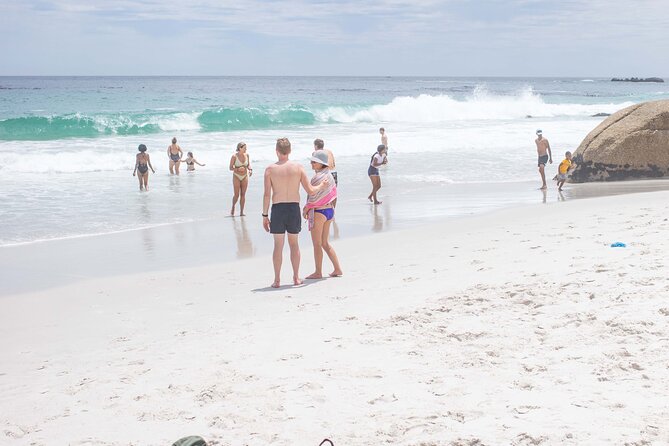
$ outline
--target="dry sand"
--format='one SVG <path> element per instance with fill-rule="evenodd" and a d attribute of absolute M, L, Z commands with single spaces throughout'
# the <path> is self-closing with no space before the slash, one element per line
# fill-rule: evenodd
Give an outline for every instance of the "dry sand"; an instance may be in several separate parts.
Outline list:
<path fill-rule="evenodd" d="M 316 445 L 327 436 L 338 446 L 389 444 L 414 445 L 669 444 L 669 282 L 667 266 L 669 247 L 669 191 L 521 207 L 411 230 L 335 242 L 346 276 L 309 283 L 305 287 L 270 290 L 271 260 L 265 257 L 197 268 L 91 280 L 40 292 L 0 298 L 0 444 L 7 445 L 167 445 L 185 435 L 199 434 L 215 445 Z M 311 273 L 311 252 L 303 251 L 303 275 Z M 610 248 L 617 241 L 628 243 L 626 248 Z M 285 263 L 284 281 L 291 276 Z"/>

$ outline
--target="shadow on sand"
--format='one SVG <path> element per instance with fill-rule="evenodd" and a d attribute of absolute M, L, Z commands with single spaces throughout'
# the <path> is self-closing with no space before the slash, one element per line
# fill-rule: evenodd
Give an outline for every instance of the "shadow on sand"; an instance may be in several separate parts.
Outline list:
<path fill-rule="evenodd" d="M 325 277 L 320 279 L 305 279 L 304 283 L 300 285 L 291 285 L 293 284 L 282 285 L 278 288 L 274 288 L 270 286 L 262 288 L 252 289 L 251 292 L 264 292 L 279 291 L 283 291 L 287 289 L 297 289 L 306 287 L 312 284 L 326 280 L 329 277 Z"/>

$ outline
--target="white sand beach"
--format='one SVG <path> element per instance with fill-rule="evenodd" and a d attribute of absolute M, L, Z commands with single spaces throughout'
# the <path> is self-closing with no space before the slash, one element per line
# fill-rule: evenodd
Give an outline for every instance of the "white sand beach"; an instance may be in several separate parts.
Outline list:
<path fill-rule="evenodd" d="M 335 241 L 346 276 L 271 291 L 271 259 L 266 256 L 193 268 L 84 280 L 53 289 L 0 297 L 0 445 L 168 445 L 185 435 L 201 435 L 212 445 L 316 445 L 327 436 L 338 446 L 387 444 L 408 445 L 669 444 L 669 269 L 669 192 L 665 191 L 523 206 L 472 217 L 455 218 L 431 226 Z M 311 272 L 312 253 L 303 251 L 303 276 Z M 284 263 L 284 282 L 290 278 L 288 262 Z M 627 243 L 625 248 L 611 248 L 613 242 Z"/>

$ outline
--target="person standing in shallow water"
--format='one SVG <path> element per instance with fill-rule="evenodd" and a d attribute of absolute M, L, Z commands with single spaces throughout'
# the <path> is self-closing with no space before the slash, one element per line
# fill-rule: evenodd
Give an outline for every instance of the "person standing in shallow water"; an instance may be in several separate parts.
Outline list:
<path fill-rule="evenodd" d="M 545 174 L 545 167 L 547 162 L 552 164 L 552 155 L 550 145 L 548 140 L 543 137 L 542 130 L 537 130 L 536 133 L 537 137 L 535 140 L 537 150 L 538 160 L 538 169 L 541 177 L 542 183 L 541 190 L 547 189 L 546 179 Z"/>
<path fill-rule="evenodd" d="M 245 216 L 244 212 L 245 202 L 245 197 L 248 186 L 249 180 L 253 170 L 250 166 L 250 158 L 247 152 L 247 145 L 243 142 L 237 143 L 236 153 L 231 157 L 229 169 L 233 174 L 233 193 L 232 206 L 230 214 L 233 217 L 238 199 L 240 203 L 240 216 Z"/>
<path fill-rule="evenodd" d="M 183 152 L 179 145 L 177 145 L 177 141 L 176 137 L 173 137 L 172 144 L 168 147 L 167 152 L 169 159 L 169 168 L 170 174 L 174 174 L 179 175 L 179 169 Z"/>
<path fill-rule="evenodd" d="M 154 174 L 155 172 L 151 164 L 150 157 L 147 152 L 146 154 L 147 149 L 146 145 L 140 144 L 138 148 L 139 153 L 136 156 L 136 161 L 135 168 L 133 172 L 133 176 L 137 176 L 139 181 L 139 187 L 140 191 L 144 190 L 148 190 L 148 173 L 149 167 Z"/>
<path fill-rule="evenodd" d="M 377 148 L 377 152 L 372 156 L 368 170 L 368 175 L 372 184 L 372 190 L 368 198 L 374 204 L 381 204 L 382 202 L 378 200 L 377 193 L 381 187 L 381 183 L 379 167 L 388 163 L 387 156 L 386 157 L 387 150 L 385 145 L 379 145 Z"/>
<path fill-rule="evenodd" d="M 388 147 L 388 138 L 385 132 L 385 128 L 381 127 L 379 130 L 381 137 L 381 145 L 385 145 L 387 151 Z"/>
<path fill-rule="evenodd" d="M 192 172 L 195 171 L 195 164 L 199 165 L 200 166 L 206 166 L 206 164 L 198 162 L 194 157 L 194 156 L 193 152 L 187 152 L 187 158 L 183 161 L 186 163 L 188 172 Z"/>

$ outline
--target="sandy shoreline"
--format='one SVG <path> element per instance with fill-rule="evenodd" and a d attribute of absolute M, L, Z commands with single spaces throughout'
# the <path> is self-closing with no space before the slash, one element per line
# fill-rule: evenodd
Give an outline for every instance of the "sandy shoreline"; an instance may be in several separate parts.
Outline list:
<path fill-rule="evenodd" d="M 653 192 L 510 209 L 416 229 L 342 240 L 335 244 L 346 275 L 342 278 L 312 282 L 303 287 L 270 291 L 271 263 L 265 256 L 224 264 L 89 280 L 61 287 L 0 298 L 0 341 L 4 358 L 0 370 L 0 439 L 11 445 L 89 445 L 168 444 L 184 435 L 198 434 L 218 445 L 263 444 L 316 445 L 326 436 L 339 445 L 402 444 L 661 444 L 669 441 L 667 394 L 669 390 L 669 314 L 667 269 L 669 192 Z M 311 252 L 303 250 L 303 275 L 310 273 Z M 626 248 L 610 248 L 617 241 L 628 243 Z"/>
<path fill-rule="evenodd" d="M 214 263 L 233 262 L 251 257 L 269 255 L 272 248 L 271 238 L 264 232 L 258 212 L 251 211 L 245 218 L 218 217 L 184 223 L 175 223 L 137 230 L 128 230 L 114 233 L 0 247 L 0 269 L 5 273 L 0 285 L 0 298 L 9 295 L 52 288 L 83 280 L 131 274 L 137 271 L 167 271 L 175 268 L 198 267 Z M 340 199 L 334 237 L 344 239 L 378 233 L 426 226 L 430 224 L 455 221 L 472 214 L 486 214 L 500 208 L 521 209 L 536 202 L 557 205 L 564 201 L 621 194 L 669 190 L 669 180 L 655 180 L 569 185 L 561 196 L 553 187 L 545 195 L 534 188 L 535 183 L 511 183 L 489 184 L 429 185 L 416 190 L 405 184 L 395 184 L 391 176 L 382 190 L 384 205 L 377 207 L 373 206 L 363 197 L 370 191 L 362 189 L 356 194 L 349 190 L 344 198 Z M 260 209 L 259 194 L 250 194 L 248 209 Z M 310 249 L 310 238 L 304 233 L 300 240 L 305 249 Z"/>

